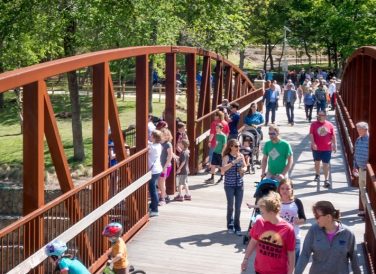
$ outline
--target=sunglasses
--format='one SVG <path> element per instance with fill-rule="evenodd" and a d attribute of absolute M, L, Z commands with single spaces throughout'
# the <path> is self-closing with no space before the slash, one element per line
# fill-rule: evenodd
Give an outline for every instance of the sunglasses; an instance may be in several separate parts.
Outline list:
<path fill-rule="evenodd" d="M 316 220 L 320 219 L 320 217 L 325 216 L 325 215 L 314 214 L 314 216 Z"/>
<path fill-rule="evenodd" d="M 269 132 L 268 134 L 272 136 L 277 135 L 275 132 Z"/>
<path fill-rule="evenodd" d="M 239 145 L 232 145 L 231 147 L 239 148 Z"/>

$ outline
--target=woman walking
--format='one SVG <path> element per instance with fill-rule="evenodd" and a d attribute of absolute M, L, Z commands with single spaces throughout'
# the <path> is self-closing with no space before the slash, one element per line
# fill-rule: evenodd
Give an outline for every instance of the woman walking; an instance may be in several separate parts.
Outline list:
<path fill-rule="evenodd" d="M 295 272 L 297 274 L 302 274 L 312 254 L 312 264 L 309 273 L 312 274 L 344 274 L 349 273 L 349 260 L 351 263 L 351 267 L 354 274 L 360 274 L 361 272 L 358 262 L 355 237 L 352 231 L 350 230 L 339 221 L 340 214 L 339 210 L 335 209 L 332 203 L 328 201 L 318 201 L 313 207 L 313 213 L 316 219 L 317 223 L 311 226 L 305 238 L 302 251 L 297 264 Z"/>
<path fill-rule="evenodd" d="M 223 152 L 223 157 L 222 166 L 221 170 L 225 177 L 224 183 L 224 187 L 226 195 L 227 203 L 227 228 L 229 233 L 234 233 L 235 230 L 236 235 L 241 236 L 240 218 L 241 208 L 243 197 L 244 192 L 243 177 L 245 170 L 246 164 L 243 155 L 239 151 L 240 143 L 235 139 L 229 140 L 225 149 Z M 235 213 L 233 218 L 234 207 L 235 209 Z"/>

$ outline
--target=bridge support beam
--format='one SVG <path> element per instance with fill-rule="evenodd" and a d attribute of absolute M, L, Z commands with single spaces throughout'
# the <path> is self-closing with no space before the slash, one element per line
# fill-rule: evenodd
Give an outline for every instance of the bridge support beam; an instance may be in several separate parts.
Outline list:
<path fill-rule="evenodd" d="M 23 210 L 24 216 L 36 210 L 44 205 L 44 116 L 44 99 L 43 92 L 46 88 L 45 81 L 38 81 L 24 86 L 23 97 L 23 111 L 24 123 L 23 128 L 24 132 L 23 137 L 23 174 L 24 172 L 23 181 Z M 37 218 L 32 225 L 25 226 L 24 237 L 25 256 L 28 257 L 43 246 L 44 242 L 43 218 Z M 43 267 L 39 267 L 32 273 L 43 273 Z"/>
<path fill-rule="evenodd" d="M 173 137 L 172 143 L 174 148 L 176 148 L 176 53 L 166 53 L 166 91 L 165 95 L 166 99 L 165 106 L 165 118 L 169 128 Z M 172 195 L 175 193 L 176 187 L 175 182 L 176 172 L 175 168 L 174 161 L 172 161 L 172 168 L 170 176 L 166 179 L 166 188 L 167 194 Z"/>
<path fill-rule="evenodd" d="M 149 73 L 148 60 L 148 55 L 144 55 L 136 57 L 136 110 L 137 114 L 136 123 L 136 134 L 137 132 L 136 141 L 136 151 L 140 151 L 148 146 L 148 142 L 148 122 L 149 106 L 148 102 L 149 94 L 149 81 L 148 77 Z"/>

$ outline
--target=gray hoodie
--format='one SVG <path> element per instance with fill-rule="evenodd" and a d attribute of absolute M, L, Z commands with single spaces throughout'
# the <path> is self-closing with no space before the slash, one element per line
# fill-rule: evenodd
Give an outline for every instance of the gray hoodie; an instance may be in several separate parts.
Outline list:
<path fill-rule="evenodd" d="M 354 234 L 345 226 L 339 222 L 339 229 L 330 244 L 328 239 L 325 230 L 317 225 L 319 224 L 314 224 L 309 230 L 305 238 L 302 251 L 299 257 L 295 270 L 295 274 L 302 274 L 312 253 L 312 265 L 309 274 L 346 274 L 350 273 L 349 268 L 349 260 L 350 260 L 352 269 L 354 274 L 360 274 L 361 272 L 358 262 L 356 251 L 356 243 Z"/>

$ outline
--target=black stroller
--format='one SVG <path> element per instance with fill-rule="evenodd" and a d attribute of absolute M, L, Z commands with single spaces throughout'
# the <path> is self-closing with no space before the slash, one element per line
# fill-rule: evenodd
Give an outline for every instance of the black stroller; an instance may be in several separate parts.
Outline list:
<path fill-rule="evenodd" d="M 256 128 L 248 126 L 246 126 L 246 127 L 243 131 L 239 133 L 238 138 L 241 148 L 240 147 L 240 152 L 245 156 L 249 156 L 250 160 L 249 158 L 250 169 L 254 174 L 255 172 L 255 165 L 260 163 L 259 162 L 259 151 L 261 139 L 261 135 Z M 245 145 L 246 142 L 248 142 L 249 146 Z"/>
<path fill-rule="evenodd" d="M 254 198 L 256 198 L 255 203 L 257 205 L 258 200 L 269 193 L 271 191 L 277 191 L 278 185 L 279 187 L 279 182 L 275 180 L 267 178 L 261 180 L 261 181 L 257 183 L 255 194 L 254 193 Z M 246 235 L 244 235 L 243 239 L 243 243 L 246 244 L 249 242 L 249 232 L 253 225 L 261 215 L 260 214 L 260 210 L 258 207 L 254 207 L 252 212 L 248 229 Z"/>

